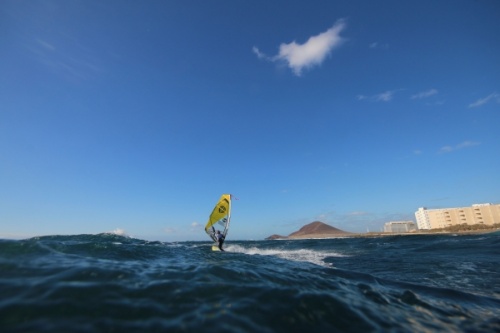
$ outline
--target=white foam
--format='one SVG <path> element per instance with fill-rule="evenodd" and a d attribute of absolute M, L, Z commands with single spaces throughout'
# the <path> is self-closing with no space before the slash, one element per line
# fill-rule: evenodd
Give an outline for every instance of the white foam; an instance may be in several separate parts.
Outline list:
<path fill-rule="evenodd" d="M 470 271 L 475 272 L 477 271 L 477 267 L 474 263 L 470 262 L 462 262 L 458 264 L 457 263 L 457 268 L 463 271 Z"/>
<path fill-rule="evenodd" d="M 324 259 L 328 257 L 345 257 L 345 255 L 336 252 L 332 252 L 316 251 L 308 249 L 291 250 L 271 249 L 263 249 L 255 247 L 251 247 L 247 248 L 239 245 L 229 245 L 224 249 L 229 252 L 242 253 L 250 255 L 258 255 L 275 256 L 284 259 L 288 260 L 308 262 L 323 266 L 330 267 L 333 265 L 325 262 Z"/>

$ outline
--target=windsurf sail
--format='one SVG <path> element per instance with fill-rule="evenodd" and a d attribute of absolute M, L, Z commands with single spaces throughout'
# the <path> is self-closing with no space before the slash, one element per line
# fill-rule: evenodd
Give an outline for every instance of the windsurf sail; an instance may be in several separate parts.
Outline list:
<path fill-rule="evenodd" d="M 229 229 L 231 213 L 231 194 L 223 194 L 218 201 L 209 217 L 209 219 L 205 227 L 205 231 L 214 242 L 218 241 L 215 236 L 216 230 L 220 230 L 225 238 Z"/>

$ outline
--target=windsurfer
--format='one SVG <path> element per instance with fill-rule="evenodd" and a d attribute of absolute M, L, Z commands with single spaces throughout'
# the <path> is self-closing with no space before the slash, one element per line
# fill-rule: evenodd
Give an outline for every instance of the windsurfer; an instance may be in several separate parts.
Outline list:
<path fill-rule="evenodd" d="M 224 235 L 219 231 L 221 230 L 217 230 L 215 236 L 217 240 L 219 249 L 222 251 L 224 251 L 222 247 L 225 239 Z"/>

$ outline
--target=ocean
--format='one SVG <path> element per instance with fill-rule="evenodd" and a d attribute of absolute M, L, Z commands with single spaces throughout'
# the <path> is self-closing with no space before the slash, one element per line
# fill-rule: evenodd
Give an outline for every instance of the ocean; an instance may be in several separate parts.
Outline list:
<path fill-rule="evenodd" d="M 38 237 L 22 240 L 0 240 L 0 332 L 260 332 L 500 332 L 500 232 L 487 234 L 465 235 L 420 235 L 301 240 L 241 241 L 226 240 L 226 252 L 211 252 L 211 242 L 153 242 L 110 234 Z"/>

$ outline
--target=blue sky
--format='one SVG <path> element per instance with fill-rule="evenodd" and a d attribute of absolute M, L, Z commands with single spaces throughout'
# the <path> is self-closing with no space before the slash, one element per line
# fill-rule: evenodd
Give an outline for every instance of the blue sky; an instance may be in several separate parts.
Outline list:
<path fill-rule="evenodd" d="M 21 238 L 40 235 L 122 232 L 138 238 L 167 241 L 208 240 L 202 228 L 221 193 L 231 193 L 236 197 L 229 239 L 262 239 L 274 233 L 285 235 L 316 219 L 351 232 L 380 231 L 386 221 L 413 219 L 417 208 L 455 207 L 487 202 L 500 203 L 500 2 L 494 0 L 412 1 L 156 1 L 6 1 L 0 7 L 0 238 Z"/>

